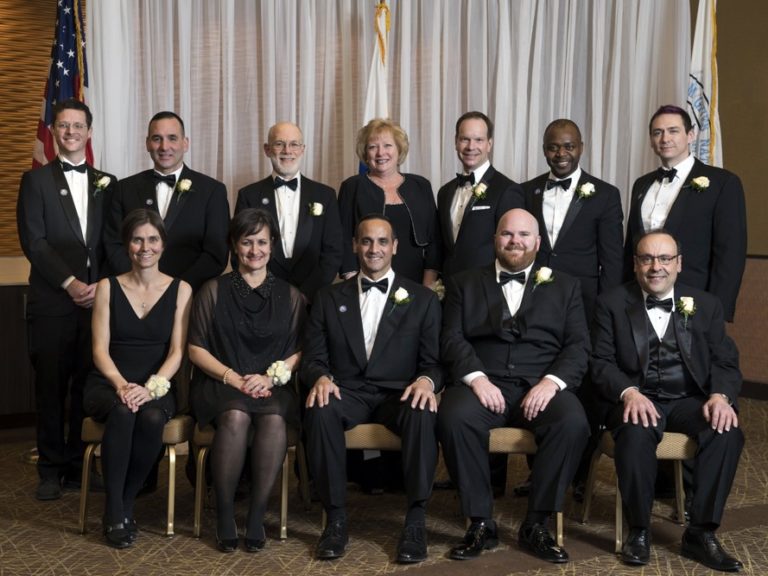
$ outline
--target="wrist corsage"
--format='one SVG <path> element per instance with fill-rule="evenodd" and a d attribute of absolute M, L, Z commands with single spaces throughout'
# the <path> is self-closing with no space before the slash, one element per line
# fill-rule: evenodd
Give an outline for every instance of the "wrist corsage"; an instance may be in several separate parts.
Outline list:
<path fill-rule="evenodd" d="M 266 373 L 272 380 L 273 386 L 282 386 L 288 383 L 291 377 L 291 371 L 283 360 L 279 360 L 272 363 L 267 370 Z"/>
<path fill-rule="evenodd" d="M 163 376 L 155 374 L 153 374 L 146 383 L 145 386 L 149 392 L 152 399 L 158 399 L 166 395 L 170 388 L 171 384 L 169 380 Z"/>

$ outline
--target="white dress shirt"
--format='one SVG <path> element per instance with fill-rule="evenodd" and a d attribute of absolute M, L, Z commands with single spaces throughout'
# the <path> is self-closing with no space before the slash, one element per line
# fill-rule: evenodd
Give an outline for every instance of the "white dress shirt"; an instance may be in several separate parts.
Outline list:
<path fill-rule="evenodd" d="M 671 311 L 667 311 L 659 307 L 655 307 L 651 309 L 647 309 L 647 315 L 659 339 L 661 340 L 666 332 L 668 327 L 668 324 L 672 315 Z M 658 298 L 662 300 L 669 298 L 672 299 L 674 308 L 674 287 L 666 294 Z M 644 300 L 650 295 L 643 290 Z"/>
<path fill-rule="evenodd" d="M 369 359 L 373 348 L 377 333 L 379 324 L 387 302 L 389 294 L 392 288 L 395 275 L 394 271 L 390 268 L 386 274 L 379 279 L 388 278 L 388 285 L 386 293 L 382 293 L 378 288 L 371 288 L 365 292 L 362 291 L 361 282 L 362 278 L 372 279 L 360 273 L 358 276 L 358 283 L 359 299 L 366 353 L 366 357 Z"/>
<path fill-rule="evenodd" d="M 275 202 L 282 246 L 284 254 L 286 258 L 292 258 L 298 226 L 300 206 L 301 188 L 301 182 L 300 173 L 297 172 L 294 176 L 283 179 L 288 181 L 294 178 L 298 179 L 297 187 L 295 191 L 289 187 L 284 185 L 275 189 Z M 279 175 L 273 172 L 272 176 L 273 180 Z"/>
<path fill-rule="evenodd" d="M 69 170 L 64 173 L 77 214 L 83 238 L 87 240 L 88 210 L 89 196 L 88 175 L 87 171 L 83 173 L 73 170 Z M 71 164 L 75 166 L 79 166 L 85 163 L 85 158 L 79 164 L 74 164 L 60 157 L 59 160 L 63 163 Z"/>
<path fill-rule="evenodd" d="M 676 170 L 676 174 L 671 183 L 665 178 L 662 182 L 656 181 L 651 185 L 642 202 L 641 211 L 642 222 L 645 231 L 657 229 L 664 227 L 668 214 L 678 195 L 694 164 L 694 155 L 690 155 L 677 165 L 672 167 Z"/>
<path fill-rule="evenodd" d="M 451 211 L 451 217 L 453 237 L 455 242 L 458 236 L 466 207 L 472 196 L 473 186 L 467 183 L 462 186 L 458 186 L 452 202 Z M 479 183 L 490 166 L 490 161 L 487 161 L 471 172 L 474 176 L 475 186 Z"/>
<path fill-rule="evenodd" d="M 564 189 L 560 186 L 555 186 L 543 192 L 542 213 L 546 229 L 550 242 L 550 246 L 554 247 L 580 178 L 582 171 L 580 167 L 566 178 L 572 179 L 568 189 Z M 557 181 L 561 180 L 550 173 L 548 179 Z"/>
<path fill-rule="evenodd" d="M 173 197 L 174 187 L 169 186 L 165 181 L 158 181 L 156 185 L 156 193 L 158 210 L 162 218 L 165 219 L 172 199 Z M 178 183 L 181 172 L 183 169 L 183 164 L 182 166 L 172 173 L 171 173 L 175 178 L 176 183 Z M 166 176 L 169 174 L 163 174 L 156 171 L 159 175 Z"/>

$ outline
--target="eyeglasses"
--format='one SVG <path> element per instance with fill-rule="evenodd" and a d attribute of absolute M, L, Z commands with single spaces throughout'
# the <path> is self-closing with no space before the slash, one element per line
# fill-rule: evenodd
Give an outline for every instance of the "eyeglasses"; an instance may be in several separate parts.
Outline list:
<path fill-rule="evenodd" d="M 279 150 L 286 149 L 290 151 L 295 151 L 300 149 L 304 147 L 304 144 L 300 142 L 294 141 L 287 142 L 278 140 L 270 143 L 269 144 L 270 147 L 275 150 Z"/>
<path fill-rule="evenodd" d="M 83 131 L 88 128 L 87 124 L 76 122 L 77 123 L 62 122 L 58 122 L 54 125 L 56 129 L 64 131 L 71 129 L 77 131 Z"/>
<path fill-rule="evenodd" d="M 658 261 L 662 265 L 668 265 L 676 260 L 681 254 L 673 255 L 664 255 L 654 256 L 646 254 L 634 255 L 637 262 L 644 266 L 651 265 L 654 261 Z"/>

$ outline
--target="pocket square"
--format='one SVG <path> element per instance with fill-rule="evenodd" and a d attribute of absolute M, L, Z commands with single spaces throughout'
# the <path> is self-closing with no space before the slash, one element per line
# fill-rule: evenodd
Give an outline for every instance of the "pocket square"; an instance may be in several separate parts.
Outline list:
<path fill-rule="evenodd" d="M 472 206 L 471 210 L 474 211 L 484 210 L 488 210 L 492 208 L 491 207 L 490 205 L 474 205 L 476 206 Z"/>

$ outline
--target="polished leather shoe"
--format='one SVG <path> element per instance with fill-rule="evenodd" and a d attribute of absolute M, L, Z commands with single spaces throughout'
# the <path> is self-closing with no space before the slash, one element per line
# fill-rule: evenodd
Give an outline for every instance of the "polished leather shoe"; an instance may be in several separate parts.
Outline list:
<path fill-rule="evenodd" d="M 246 552 L 251 553 L 255 553 L 260 551 L 264 548 L 266 543 L 265 539 L 252 539 L 246 537 L 244 540 L 244 544 Z"/>
<path fill-rule="evenodd" d="M 133 519 L 125 518 L 123 523 L 125 527 L 128 532 L 131 543 L 135 542 L 138 537 L 138 529 L 137 522 Z"/>
<path fill-rule="evenodd" d="M 424 523 L 417 523 L 406 526 L 398 541 L 396 561 L 403 564 L 417 563 L 426 560 L 427 556 L 427 546 L 426 529 Z"/>
<path fill-rule="evenodd" d="M 216 545 L 218 550 L 223 553 L 233 553 L 237 549 L 238 543 L 238 538 L 231 538 L 220 539 L 217 534 L 216 539 Z"/>
<path fill-rule="evenodd" d="M 523 524 L 519 530 L 518 539 L 520 546 L 528 550 L 541 559 L 553 563 L 566 563 L 569 559 L 567 552 L 562 548 L 558 546 L 545 526 L 541 524 L 533 524 L 527 525 Z"/>
<path fill-rule="evenodd" d="M 621 558 L 624 563 L 630 565 L 644 565 L 648 563 L 650 558 L 650 534 L 648 528 L 631 528 L 628 536 L 621 550 Z"/>
<path fill-rule="evenodd" d="M 462 543 L 454 547 L 450 551 L 450 558 L 460 560 L 465 560 L 475 558 L 479 556 L 483 550 L 489 550 L 498 546 L 498 536 L 496 526 L 493 521 L 481 521 L 479 522 L 472 522 L 465 535 Z"/>
<path fill-rule="evenodd" d="M 683 534 L 681 552 L 683 556 L 699 562 L 709 568 L 715 570 L 729 572 L 737 572 L 744 566 L 741 562 L 728 554 L 722 547 L 715 535 L 713 531 L 704 530 L 698 531 L 687 529 Z"/>
<path fill-rule="evenodd" d="M 327 524 L 317 544 L 315 554 L 317 559 L 326 560 L 336 559 L 344 555 L 348 541 L 348 537 L 346 521 L 342 519 Z"/>
<path fill-rule="evenodd" d="M 103 524 L 103 533 L 106 543 L 113 548 L 122 549 L 128 548 L 132 545 L 133 541 L 128 530 L 123 522 L 112 524 Z"/>
<path fill-rule="evenodd" d="M 40 480 L 36 492 L 36 500 L 46 501 L 60 499 L 62 495 L 61 483 L 58 478 L 46 478 Z"/>

